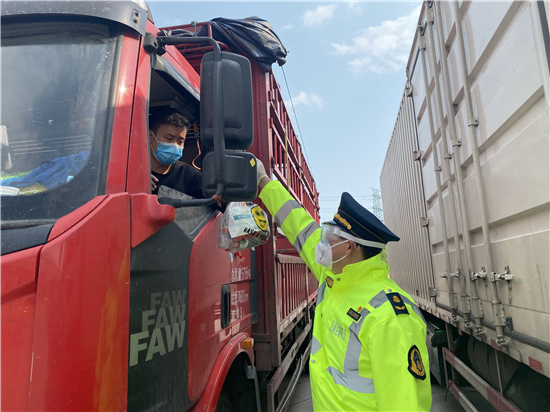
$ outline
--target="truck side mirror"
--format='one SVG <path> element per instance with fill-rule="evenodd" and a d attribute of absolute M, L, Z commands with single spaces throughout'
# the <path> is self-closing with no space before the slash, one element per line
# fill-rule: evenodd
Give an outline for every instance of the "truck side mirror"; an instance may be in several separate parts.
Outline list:
<path fill-rule="evenodd" d="M 224 188 L 222 199 L 225 201 L 253 201 L 257 196 L 257 179 L 256 158 L 250 153 L 230 150 L 226 150 L 225 163 Z M 214 152 L 210 152 L 205 155 L 202 163 L 203 177 L 203 194 L 205 198 L 210 197 L 216 194 L 218 181 L 216 180 L 215 165 L 216 161 Z"/>
<path fill-rule="evenodd" d="M 250 61 L 245 57 L 231 53 L 223 52 L 220 57 L 214 53 L 207 53 L 203 58 L 201 65 L 200 111 L 201 115 L 201 140 L 204 145 L 215 150 L 204 157 L 202 166 L 203 178 L 203 195 L 208 198 L 221 193 L 223 201 L 251 201 L 257 196 L 256 161 L 252 154 L 241 151 L 249 148 L 253 142 L 253 120 L 252 75 Z"/>
<path fill-rule="evenodd" d="M 253 142 L 253 110 L 252 87 L 252 77 L 250 61 L 244 57 L 233 53 L 221 52 L 221 76 L 219 80 L 221 84 L 221 96 L 215 96 L 214 85 L 214 67 L 216 63 L 214 59 L 214 53 L 210 52 L 203 57 L 201 69 L 200 117 L 201 129 L 201 143 L 209 148 L 215 148 L 214 125 L 215 118 L 214 113 L 216 104 L 221 110 L 221 119 L 216 119 L 221 122 L 223 131 L 226 149 L 243 150 L 250 148 Z"/>

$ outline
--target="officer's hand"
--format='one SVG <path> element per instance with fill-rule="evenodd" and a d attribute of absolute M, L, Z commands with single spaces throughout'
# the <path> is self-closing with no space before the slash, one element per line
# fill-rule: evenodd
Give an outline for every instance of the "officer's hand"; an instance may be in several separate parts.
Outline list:
<path fill-rule="evenodd" d="M 151 174 L 151 187 L 153 191 L 157 189 L 158 178 Z"/>
<path fill-rule="evenodd" d="M 260 188 L 263 188 L 270 180 L 266 172 L 265 167 L 262 162 L 258 159 L 256 159 L 257 163 L 257 181 Z M 264 182 L 261 182 L 263 178 Z"/>

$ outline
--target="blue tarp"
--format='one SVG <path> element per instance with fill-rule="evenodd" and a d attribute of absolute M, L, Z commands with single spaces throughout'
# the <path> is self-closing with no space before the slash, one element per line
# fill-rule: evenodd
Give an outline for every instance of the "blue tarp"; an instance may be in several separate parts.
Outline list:
<path fill-rule="evenodd" d="M 51 189 L 66 183 L 84 167 L 89 157 L 89 151 L 83 151 L 78 154 L 60 157 L 49 162 L 35 169 L 26 175 L 22 177 L 11 179 L 6 179 L 1 182 L 2 186 L 8 186 L 20 188 L 38 183 L 44 186 L 48 189 Z"/>

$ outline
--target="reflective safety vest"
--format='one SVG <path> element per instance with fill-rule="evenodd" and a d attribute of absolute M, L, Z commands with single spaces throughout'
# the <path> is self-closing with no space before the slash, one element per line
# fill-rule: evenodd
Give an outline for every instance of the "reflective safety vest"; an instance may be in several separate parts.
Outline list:
<path fill-rule="evenodd" d="M 431 406 L 431 392 L 428 355 L 426 344 L 426 324 L 420 311 L 410 296 L 388 277 L 388 264 L 381 259 L 381 254 L 355 264 L 346 266 L 341 274 L 337 274 L 315 263 L 315 246 L 320 240 L 320 227 L 276 180 L 265 185 L 260 197 L 288 239 L 292 243 L 319 281 L 310 360 L 310 376 L 314 411 L 429 411 Z"/>

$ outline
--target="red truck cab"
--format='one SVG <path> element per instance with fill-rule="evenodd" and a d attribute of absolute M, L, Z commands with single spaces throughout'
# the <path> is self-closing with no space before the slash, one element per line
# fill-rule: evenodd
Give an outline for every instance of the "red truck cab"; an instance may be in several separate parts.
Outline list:
<path fill-rule="evenodd" d="M 178 197 L 161 203 L 150 189 L 150 152 L 148 140 L 148 112 L 151 107 L 173 105 L 182 110 L 192 122 L 185 144 L 183 160 L 200 169 L 205 163 L 201 123 L 207 97 L 200 89 L 216 90 L 215 82 L 205 80 L 176 47 L 156 43 L 157 32 L 145 2 L 4 2 L 2 6 L 2 308 L 2 410 L 214 410 L 219 401 L 233 410 L 259 410 L 260 392 L 268 390 L 267 409 L 274 410 L 279 404 L 277 392 L 285 374 L 307 355 L 316 285 L 298 257 L 277 257 L 276 244 L 282 252 L 285 239 L 276 234 L 268 245 L 236 256 L 216 247 L 220 213 L 208 204 L 186 207 Z M 268 108 L 267 96 L 258 97 L 261 90 L 254 82 L 255 142 L 251 149 L 269 168 L 276 143 L 256 131 L 260 128 L 267 130 L 267 119 L 257 120 Z M 306 165 L 294 169 L 309 179 L 307 190 L 299 189 L 301 180 L 287 181 L 275 164 L 273 172 L 316 214 L 317 192 Z M 249 166 L 224 171 L 255 181 L 255 167 Z M 297 282 L 292 286 L 276 285 L 290 264 Z M 219 187 L 220 172 L 216 158 L 212 170 L 202 170 Z M 238 196 L 238 191 L 223 200 L 249 200 L 250 195 Z M 267 73 L 260 74 L 253 66 L 251 82 Z M 294 144 L 293 155 L 297 165 L 299 145 Z M 283 290 L 295 293 L 283 297 Z"/>

